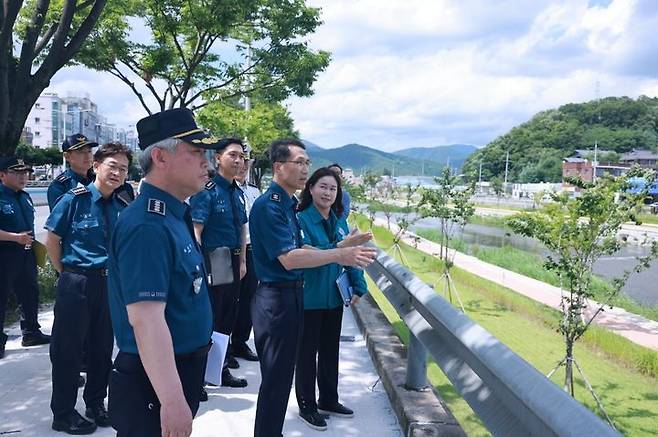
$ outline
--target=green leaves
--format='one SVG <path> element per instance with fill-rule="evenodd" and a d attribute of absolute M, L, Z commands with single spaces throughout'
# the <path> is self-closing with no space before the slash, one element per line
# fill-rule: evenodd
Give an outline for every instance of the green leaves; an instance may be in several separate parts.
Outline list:
<path fill-rule="evenodd" d="M 612 151 L 617 154 L 626 152 L 636 148 L 658 150 L 658 98 L 640 97 L 636 100 L 626 97 L 611 97 L 579 104 L 568 104 L 555 109 L 540 112 L 531 119 L 490 142 L 486 147 L 477 151 L 468 158 L 461 170 L 473 180 L 478 177 L 480 161 L 483 163 L 482 174 L 485 181 L 492 177 L 504 175 L 506 151 L 510 153 L 509 180 L 517 182 L 559 182 L 561 178 L 561 164 L 563 159 L 572 155 L 576 149 L 593 149 L 596 141 L 600 150 Z M 615 162 L 618 156 L 598 155 L 598 161 L 603 163 Z"/>
<path fill-rule="evenodd" d="M 108 71 L 126 83 L 149 111 L 180 107 L 200 108 L 213 101 L 230 99 L 246 94 L 267 102 L 280 102 L 291 95 L 310 96 L 318 73 L 326 68 L 330 58 L 328 52 L 309 50 L 306 39 L 320 24 L 318 9 L 307 6 L 303 0 L 160 0 L 133 0 L 132 6 L 127 13 L 138 23 L 144 23 L 150 31 L 150 41 L 132 41 L 128 36 L 128 22 L 124 19 L 112 33 L 108 28 L 98 32 L 113 36 L 96 39 L 97 44 L 87 46 L 87 52 L 78 59 L 90 68 Z M 149 107 L 144 96 L 148 92 L 157 101 L 158 107 Z"/>
<path fill-rule="evenodd" d="M 653 173 L 636 167 L 624 177 L 616 178 L 606 177 L 598 180 L 597 184 L 581 184 L 582 189 L 577 197 L 570 197 L 567 193 L 551 194 L 552 202 L 544 204 L 538 211 L 519 213 L 507 219 L 507 223 L 516 233 L 537 239 L 551 252 L 545 264 L 546 268 L 555 272 L 563 279 L 562 287 L 566 292 L 562 300 L 564 317 L 559 327 L 567 342 L 573 343 L 582 335 L 601 308 L 588 320 L 583 319 L 582 311 L 592 294 L 590 287 L 593 277 L 593 265 L 600 257 L 613 254 L 621 248 L 617 235 L 623 223 L 633 220 L 640 209 L 647 191 L 634 194 L 628 191 L 630 178 L 641 176 L 653 181 Z M 637 266 L 612 281 L 613 286 L 604 304 L 618 294 L 631 273 L 646 269 L 658 253 L 657 245 L 653 244 L 649 255 L 637 258 Z"/>

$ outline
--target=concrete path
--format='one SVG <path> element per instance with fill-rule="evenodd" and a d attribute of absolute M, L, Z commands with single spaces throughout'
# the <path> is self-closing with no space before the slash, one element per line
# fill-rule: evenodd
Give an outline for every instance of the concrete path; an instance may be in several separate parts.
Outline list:
<path fill-rule="evenodd" d="M 332 437 L 373 435 L 379 437 L 404 437 L 386 394 L 373 367 L 364 341 L 355 324 L 351 312 L 346 310 L 343 325 L 343 335 L 354 335 L 355 342 L 341 342 L 339 392 L 343 402 L 355 410 L 355 417 L 351 419 L 330 418 L 328 431 L 322 432 L 313 430 L 300 421 L 297 415 L 298 409 L 292 390 L 284 426 L 285 437 L 318 436 Z M 20 348 L 20 329 L 15 325 L 6 331 L 10 335 L 6 357 L 0 361 L 0 436 L 62 436 L 67 434 L 51 431 L 52 418 L 49 406 L 51 391 L 51 369 L 47 346 Z M 248 378 L 249 386 L 245 389 L 209 388 L 209 401 L 202 404 L 194 423 L 193 437 L 225 436 L 248 437 L 253 435 L 253 423 L 260 376 L 258 364 L 239 360 L 241 368 L 233 371 L 235 375 Z M 52 310 L 42 311 L 40 320 L 45 332 L 50 332 L 53 316 Z M 100 428 L 92 435 L 101 437 L 116 435 L 112 429 Z M 79 390 L 77 410 L 84 413 L 83 390 Z"/>
<path fill-rule="evenodd" d="M 485 262 L 460 252 L 455 252 L 454 264 L 464 270 L 503 286 L 537 301 L 556 309 L 560 309 L 561 292 L 559 288 L 551 285 Z M 616 333 L 642 346 L 658 350 L 658 323 L 620 308 L 608 308 L 596 317 L 595 323 Z M 418 236 L 408 231 L 403 241 L 412 247 L 414 243 L 412 236 L 419 238 L 418 249 L 433 256 L 438 256 L 440 245 Z M 590 301 L 589 310 L 590 314 L 601 305 L 596 302 Z M 386 226 L 386 219 L 376 218 L 375 225 Z M 395 224 L 391 222 L 391 229 L 395 232 L 397 228 Z"/>

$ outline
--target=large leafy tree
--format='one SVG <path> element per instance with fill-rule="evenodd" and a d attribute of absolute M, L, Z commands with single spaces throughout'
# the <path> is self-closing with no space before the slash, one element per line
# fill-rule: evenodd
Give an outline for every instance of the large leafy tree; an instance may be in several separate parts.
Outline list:
<path fill-rule="evenodd" d="M 263 101 L 256 101 L 249 111 L 245 110 L 238 102 L 213 101 L 197 112 L 197 119 L 202 126 L 212 131 L 215 135 L 236 137 L 246 140 L 256 154 L 262 154 L 273 140 L 280 138 L 299 137 L 294 127 L 294 122 L 286 108 L 280 104 Z"/>
<path fill-rule="evenodd" d="M 90 68 L 109 72 L 129 86 L 148 113 L 179 107 L 200 108 L 215 100 L 227 100 L 240 95 L 255 93 L 269 101 L 281 101 L 290 95 L 307 96 L 312 94 L 311 87 L 318 73 L 328 66 L 329 53 L 309 49 L 306 39 L 321 24 L 318 9 L 307 6 L 304 0 L 135 0 L 137 15 L 150 29 L 150 41 L 133 41 L 129 32 L 122 30 L 105 32 L 100 44 L 88 47 L 83 62 Z"/>
<path fill-rule="evenodd" d="M 0 4 L 0 154 L 12 154 L 18 144 L 23 127 L 32 107 L 55 73 L 74 59 L 84 45 L 89 43 L 90 34 L 104 15 L 109 1 L 113 6 L 112 11 L 117 11 L 118 0 L 4 0 Z"/>

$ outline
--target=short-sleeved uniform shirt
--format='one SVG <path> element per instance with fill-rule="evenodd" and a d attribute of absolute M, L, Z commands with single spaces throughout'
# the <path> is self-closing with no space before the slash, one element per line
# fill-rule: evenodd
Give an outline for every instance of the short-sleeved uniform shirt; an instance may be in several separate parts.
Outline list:
<path fill-rule="evenodd" d="M 64 194 L 74 188 L 87 185 L 94 181 L 95 177 L 94 173 L 90 171 L 86 177 L 81 176 L 69 169 L 67 169 L 52 181 L 47 190 L 47 198 L 50 212 L 52 211 L 55 205 L 61 198 Z M 135 198 L 134 189 L 127 181 L 123 186 L 115 191 L 118 197 L 129 203 Z"/>
<path fill-rule="evenodd" d="M 50 184 L 47 191 L 47 197 L 49 210 L 52 211 L 57 202 L 61 199 L 64 194 L 74 188 L 82 186 L 86 186 L 93 181 L 93 178 L 84 177 L 77 174 L 69 168 L 55 178 Z"/>
<path fill-rule="evenodd" d="M 76 268 L 95 269 L 105 268 L 107 263 L 109 242 L 120 212 L 126 208 L 129 203 L 115 194 L 104 200 L 96 185 L 92 183 L 84 187 L 77 187 L 66 193 L 57 203 L 46 221 L 45 228 L 61 238 L 62 252 L 62 265 Z"/>
<path fill-rule="evenodd" d="M 34 208 L 32 200 L 29 194 L 23 190 L 15 191 L 0 183 L 0 229 L 8 232 L 17 233 L 28 231 L 34 233 Z M 16 244 L 11 242 L 0 242 L 3 244 Z"/>
<path fill-rule="evenodd" d="M 211 339 L 212 317 L 202 253 L 194 237 L 189 206 L 157 187 L 145 182 L 137 199 L 124 210 L 118 220 L 111 240 L 108 267 L 108 294 L 113 328 L 117 344 L 122 352 L 138 354 L 133 328 L 129 322 L 126 306 L 141 301 L 151 301 L 166 302 L 165 318 L 171 334 L 175 354 L 188 353 L 207 345 Z"/>
<path fill-rule="evenodd" d="M 347 271 L 351 285 L 355 294 L 361 296 L 367 292 L 367 287 L 362 269 L 350 267 L 344 267 L 334 262 L 320 267 L 304 269 L 304 310 L 325 309 L 331 309 L 341 306 L 343 302 L 336 285 L 336 281 L 344 269 Z M 303 244 L 324 250 L 335 248 L 338 243 L 349 234 L 348 224 L 343 217 L 337 217 L 331 209 L 329 218 L 325 219 L 312 203 L 310 206 L 298 213 L 298 218 L 302 231 Z"/>
<path fill-rule="evenodd" d="M 277 182 L 273 182 L 268 190 L 254 202 L 249 218 L 249 226 L 252 243 L 253 256 L 256 275 L 260 282 L 275 282 L 294 281 L 302 279 L 303 270 L 299 269 L 286 270 L 277 257 L 302 246 L 300 230 L 295 211 L 297 204 L 297 198 L 290 196 Z"/>
<path fill-rule="evenodd" d="M 190 202 L 193 223 L 204 224 L 202 235 L 202 246 L 205 251 L 211 251 L 219 247 L 227 247 L 231 249 L 241 248 L 241 239 L 242 227 L 247 221 L 245 202 L 242 192 L 234 181 L 230 182 L 219 174 L 207 183 L 204 190 L 191 197 Z M 235 205 L 234 209 L 231 202 Z"/>

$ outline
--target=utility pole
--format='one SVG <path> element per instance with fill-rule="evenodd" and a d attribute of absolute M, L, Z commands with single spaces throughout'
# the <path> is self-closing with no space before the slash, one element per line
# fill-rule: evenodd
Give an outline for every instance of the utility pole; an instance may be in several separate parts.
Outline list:
<path fill-rule="evenodd" d="M 508 180 L 508 175 L 509 157 L 509 151 L 507 151 L 506 156 L 505 170 L 504 183 L 505 188 L 506 188 Z"/>
<path fill-rule="evenodd" d="M 593 169 L 592 182 L 595 183 L 597 177 L 596 173 L 598 162 L 598 142 L 595 138 L 594 151 L 594 156 L 592 165 Z M 598 79 L 596 82 L 596 95 L 598 111 L 598 119 L 599 125 L 601 121 L 600 102 L 600 82 Z"/>
<path fill-rule="evenodd" d="M 480 161 L 479 166 L 479 171 L 478 186 L 478 190 L 481 194 L 482 190 L 482 161 Z"/>

